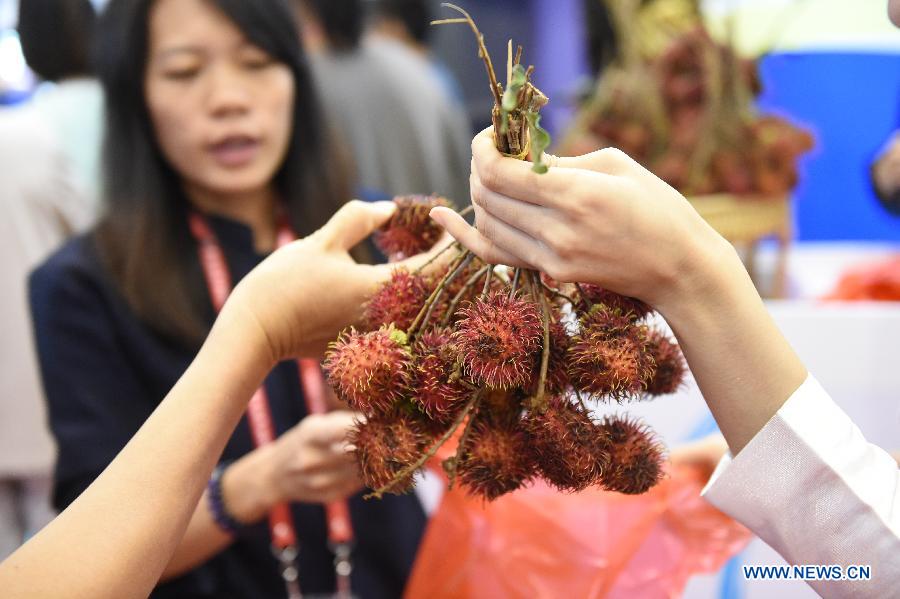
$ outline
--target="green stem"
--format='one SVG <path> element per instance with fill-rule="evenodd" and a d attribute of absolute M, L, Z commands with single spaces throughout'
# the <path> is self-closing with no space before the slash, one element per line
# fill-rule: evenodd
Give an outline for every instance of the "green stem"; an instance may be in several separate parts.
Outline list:
<path fill-rule="evenodd" d="M 441 325 L 447 326 L 462 298 L 474 285 L 477 281 L 479 279 L 487 273 L 490 268 L 489 266 L 484 266 L 467 280 L 464 285 L 452 300 L 450 304 Z"/>
<path fill-rule="evenodd" d="M 457 267 L 453 273 L 444 281 L 439 291 L 426 312 L 420 328 L 424 328 L 429 321 L 432 313 L 436 306 L 445 288 L 454 280 L 467 268 L 474 258 L 474 254 L 469 254 Z"/>
<path fill-rule="evenodd" d="M 415 319 L 407 331 L 407 336 L 411 342 L 413 337 L 416 333 L 425 315 L 448 283 L 448 279 L 455 274 L 457 266 L 472 254 L 467 250 L 459 255 L 453 262 L 448 270 L 448 272 L 433 291 L 420 310 Z"/>
<path fill-rule="evenodd" d="M 573 387 L 573 389 L 578 400 L 583 410 L 587 413 L 589 413 L 589 411 L 585 402 L 581 394 L 581 392 Z"/>
<path fill-rule="evenodd" d="M 543 334 L 543 342 L 538 386 L 536 394 L 532 401 L 532 408 L 542 412 L 546 409 L 546 404 L 545 393 L 547 373 L 549 364 L 550 344 L 550 336 L 549 332 L 550 318 L 549 310 L 546 297 L 540 290 L 539 274 L 535 271 L 529 271 L 532 284 L 532 293 L 535 300 L 541 305 Z"/>
<path fill-rule="evenodd" d="M 452 9 L 463 15 L 463 19 L 445 19 L 430 22 L 433 25 L 452 24 L 456 23 L 469 25 L 476 37 L 479 48 L 479 56 L 483 61 L 489 77 L 492 92 L 497 106 L 501 105 L 502 101 L 500 90 L 500 85 L 497 79 L 495 70 L 485 44 L 483 35 L 478 28 L 471 16 L 465 10 L 454 4 L 448 3 L 442 3 L 441 6 Z"/>
<path fill-rule="evenodd" d="M 415 269 L 411 274 L 419 274 L 426 268 L 432 264 L 445 253 L 451 249 L 455 247 L 459 249 L 461 247 L 459 243 L 454 241 L 449 244 L 443 248 L 422 265 Z"/>
<path fill-rule="evenodd" d="M 464 456 L 465 450 L 465 445 L 470 435 L 473 423 L 477 414 L 476 410 L 482 399 L 484 390 L 482 388 L 474 397 L 470 411 L 472 414 L 468 420 L 459 441 L 456 453 L 450 460 L 451 465 L 448 469 L 445 464 L 445 471 L 448 476 L 448 490 L 452 490 L 456 477 L 458 465 Z"/>
<path fill-rule="evenodd" d="M 493 277 L 494 271 L 494 265 L 488 265 L 488 273 L 485 278 L 485 282 L 480 297 L 483 298 L 487 296 L 490 286 L 491 281 Z"/>
<path fill-rule="evenodd" d="M 580 283 L 575 283 L 578 290 L 581 298 L 587 305 L 588 311 L 593 307 L 593 303 L 588 299 L 587 295 L 582 287 Z"/>
<path fill-rule="evenodd" d="M 541 284 L 543 288 L 552 294 L 568 301 L 573 307 L 577 305 L 573 298 L 563 293 L 558 289 L 552 287 L 548 285 L 541 279 Z"/>
<path fill-rule="evenodd" d="M 515 295 L 518 285 L 522 269 L 520 268 L 515 268 L 513 278 L 511 283 L 510 288 L 509 298 L 512 299 Z"/>

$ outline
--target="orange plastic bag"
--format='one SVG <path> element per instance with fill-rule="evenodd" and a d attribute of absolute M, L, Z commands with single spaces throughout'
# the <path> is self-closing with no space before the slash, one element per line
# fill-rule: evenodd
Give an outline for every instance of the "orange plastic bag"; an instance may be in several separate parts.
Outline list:
<path fill-rule="evenodd" d="M 542 482 L 489 503 L 470 498 L 458 489 L 447 493 L 429 525 L 406 592 L 407 599 L 491 598 L 669 598 L 679 596 L 691 574 L 714 572 L 746 545 L 752 536 L 746 529 L 711 506 L 699 495 L 708 474 L 690 467 L 679 467 L 646 495 L 630 496 L 593 489 L 576 494 L 561 494 Z"/>
<path fill-rule="evenodd" d="M 872 264 L 866 264 L 852 268 L 842 275 L 834 291 L 823 299 L 829 300 L 870 301 L 900 301 L 900 257 L 895 257 L 890 259 Z"/>

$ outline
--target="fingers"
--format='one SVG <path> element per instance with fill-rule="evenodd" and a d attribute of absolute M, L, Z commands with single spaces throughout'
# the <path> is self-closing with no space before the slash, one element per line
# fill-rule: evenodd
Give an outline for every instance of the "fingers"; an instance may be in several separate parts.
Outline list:
<path fill-rule="evenodd" d="M 296 479 L 295 498 L 306 502 L 314 502 L 325 503 L 346 498 L 358 491 L 363 487 L 358 468 L 355 462 L 349 461 L 325 469 L 321 468 L 305 472 Z"/>
<path fill-rule="evenodd" d="M 499 248 L 496 244 L 470 225 L 453 210 L 438 206 L 431 211 L 431 217 L 442 226 L 459 242 L 486 262 L 492 264 L 504 264 L 509 266 L 531 268 L 532 266 L 520 260 L 514 255 Z"/>
<path fill-rule="evenodd" d="M 629 173 L 637 164 L 632 158 L 620 150 L 611 147 L 601 149 L 584 155 L 571 157 L 555 157 L 555 166 L 567 169 L 583 169 L 606 174 L 620 176 Z"/>
<path fill-rule="evenodd" d="M 375 202 L 363 202 L 359 200 L 352 200 L 346 204 L 324 225 L 320 231 L 326 247 L 349 250 L 370 235 L 387 221 L 397 208 L 393 201 Z"/>
<path fill-rule="evenodd" d="M 548 247 L 541 241 L 509 225 L 476 205 L 475 209 L 477 229 L 482 236 L 490 240 L 500 250 L 513 256 L 517 262 L 533 269 L 546 270 L 545 264 L 549 264 L 551 253 Z"/>
<path fill-rule="evenodd" d="M 535 239 L 544 239 L 543 234 L 551 211 L 547 208 L 518 201 L 490 190 L 483 186 L 477 176 L 473 175 L 470 182 L 473 204 L 478 208 Z"/>
<path fill-rule="evenodd" d="M 324 414 L 307 416 L 301 424 L 304 428 L 305 439 L 308 444 L 326 448 L 339 444 L 346 444 L 348 432 L 354 424 L 355 416 L 353 412 L 345 410 L 341 410 Z"/>
<path fill-rule="evenodd" d="M 486 130 L 475 137 L 472 144 L 473 158 L 473 171 L 477 173 L 483 185 L 492 190 L 501 194 L 534 204 L 551 207 L 560 202 L 568 181 L 560 169 L 552 169 L 544 174 L 533 173 L 531 163 L 502 156 L 495 147 L 491 130 Z"/>

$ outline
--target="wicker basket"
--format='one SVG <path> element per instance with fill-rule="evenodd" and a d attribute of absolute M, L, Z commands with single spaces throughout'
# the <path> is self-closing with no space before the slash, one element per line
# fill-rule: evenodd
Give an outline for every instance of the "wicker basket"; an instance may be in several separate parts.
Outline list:
<path fill-rule="evenodd" d="M 744 263 L 761 293 L 770 297 L 784 297 L 786 286 L 787 251 L 793 236 L 790 196 L 767 197 L 759 196 L 737 196 L 730 194 L 717 194 L 689 198 L 691 203 L 701 216 L 724 237 L 734 244 L 741 252 Z M 768 283 L 757 280 L 756 253 L 759 242 L 767 238 L 774 238 L 778 244 L 778 258 L 773 280 Z"/>

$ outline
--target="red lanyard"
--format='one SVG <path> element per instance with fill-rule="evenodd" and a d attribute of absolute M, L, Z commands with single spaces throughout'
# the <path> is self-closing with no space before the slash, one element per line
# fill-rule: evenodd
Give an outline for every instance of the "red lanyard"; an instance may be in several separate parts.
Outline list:
<path fill-rule="evenodd" d="M 189 215 L 190 231 L 197 241 L 199 257 L 214 308 L 219 313 L 232 289 L 231 277 L 224 254 L 215 235 L 204 216 L 192 211 Z M 282 566 L 282 575 L 287 586 L 289 599 L 296 599 L 300 597 L 296 559 L 298 553 L 296 532 L 288 503 L 279 503 L 270 510 L 269 519 L 273 549 Z M 350 549 L 354 537 L 347 500 L 330 502 L 325 505 L 330 547 L 335 554 L 335 566 L 338 597 L 350 597 Z M 327 390 L 322 370 L 315 359 L 298 359 L 297 365 L 309 415 L 327 413 Z M 274 442 L 276 436 L 267 394 L 263 385 L 255 392 L 248 405 L 247 417 L 254 443 L 257 447 Z M 293 241 L 295 236 L 285 218 L 279 225 L 276 244 L 279 248 Z"/>

